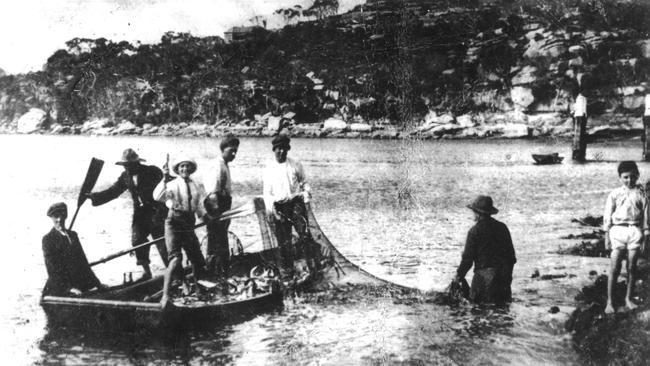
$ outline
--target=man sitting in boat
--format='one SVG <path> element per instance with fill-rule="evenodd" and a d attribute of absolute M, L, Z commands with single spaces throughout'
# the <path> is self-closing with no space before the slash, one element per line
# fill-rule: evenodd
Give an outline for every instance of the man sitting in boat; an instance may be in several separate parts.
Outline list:
<path fill-rule="evenodd" d="M 272 149 L 275 159 L 266 166 L 263 177 L 263 194 L 267 209 L 271 211 L 271 217 L 273 221 L 285 268 L 293 270 L 294 260 L 294 251 L 292 247 L 292 225 L 300 237 L 296 250 L 297 254 L 303 254 L 310 270 L 317 270 L 319 265 L 317 258 L 319 253 L 316 249 L 309 230 L 309 225 L 306 204 L 311 199 L 310 187 L 306 180 L 304 170 L 301 163 L 293 159 L 287 157 L 290 147 L 290 138 L 283 134 L 279 134 L 272 141 Z"/>
<path fill-rule="evenodd" d="M 502 304 L 511 301 L 511 287 L 513 267 L 516 261 L 515 253 L 510 233 L 506 225 L 490 216 L 499 212 L 494 206 L 492 198 L 488 196 L 479 196 L 468 206 L 474 213 L 475 225 L 469 230 L 461 261 L 454 282 L 459 283 L 474 264 L 474 274 L 470 291 L 470 299 L 477 303 L 491 303 Z"/>
<path fill-rule="evenodd" d="M 179 176 L 175 179 L 169 175 L 169 169 L 166 164 L 163 168 L 165 177 L 157 186 L 152 195 L 157 201 L 164 202 L 169 209 L 169 213 L 165 222 L 165 240 L 169 257 L 169 261 L 164 278 L 164 285 L 161 303 L 164 307 L 169 301 L 169 291 L 173 275 L 179 273 L 182 259 L 182 249 L 184 249 L 192 265 L 194 280 L 202 279 L 205 274 L 206 263 L 200 248 L 200 244 L 195 232 L 194 226 L 196 221 L 196 216 L 205 220 L 203 201 L 207 195 L 202 184 L 190 177 L 197 169 L 197 164 L 193 159 L 181 158 L 173 166 L 173 171 Z"/>
<path fill-rule="evenodd" d="M 140 158 L 136 152 L 130 148 L 124 150 L 121 161 L 115 163 L 124 167 L 124 171 L 110 187 L 102 191 L 92 193 L 88 195 L 95 207 L 111 201 L 118 197 L 128 189 L 133 201 L 132 232 L 132 247 L 145 243 L 150 234 L 153 240 L 164 236 L 164 221 L 167 211 L 164 204 L 153 199 L 152 193 L 157 184 L 162 180 L 163 174 L 159 167 L 141 164 L 145 160 Z M 144 273 L 142 279 L 148 279 L 152 277 L 149 255 L 150 247 L 146 246 L 135 251 L 138 266 L 142 266 Z M 168 265 L 167 252 L 163 242 L 157 242 L 156 246 L 164 264 Z"/>
<path fill-rule="evenodd" d="M 216 165 L 210 175 L 205 181 L 206 185 L 210 191 L 205 201 L 205 209 L 212 219 L 207 222 L 207 254 L 208 270 L 212 273 L 216 273 L 227 278 L 230 265 L 230 251 L 228 237 L 228 229 L 230 224 L 230 220 L 218 220 L 214 219 L 232 207 L 232 184 L 229 166 L 228 164 L 234 160 L 236 156 L 240 142 L 238 138 L 232 135 L 226 135 L 220 143 L 221 154 L 216 160 Z"/>
<path fill-rule="evenodd" d="M 66 229 L 65 224 L 67 217 L 67 205 L 61 202 L 51 205 L 47 211 L 47 216 L 53 220 L 53 229 L 42 238 L 42 246 L 45 264 L 48 275 L 48 280 L 43 291 L 43 295 L 60 296 L 80 295 L 85 291 L 95 288 L 104 288 L 91 269 L 79 240 L 77 233 Z"/>

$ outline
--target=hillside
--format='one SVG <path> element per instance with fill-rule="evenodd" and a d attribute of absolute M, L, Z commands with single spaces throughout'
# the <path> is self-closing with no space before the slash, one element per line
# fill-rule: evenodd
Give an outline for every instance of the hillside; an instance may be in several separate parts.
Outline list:
<path fill-rule="evenodd" d="M 292 128 L 294 134 L 321 135 L 371 134 L 378 130 L 390 131 L 383 138 L 412 132 L 424 137 L 542 136 L 564 134 L 570 130 L 570 108 L 578 91 L 587 96 L 591 128 L 639 128 L 650 69 L 650 5 L 642 1 L 579 1 L 505 0 L 489 3 L 472 0 L 441 1 L 431 0 L 372 0 L 344 14 L 319 13 L 318 20 L 303 22 L 272 32 L 260 27 L 248 28 L 229 43 L 219 37 L 195 37 L 189 34 L 166 33 L 158 44 L 138 45 L 101 39 L 73 39 L 48 59 L 42 72 L 0 77 L 0 122 L 4 131 L 27 131 L 17 121 L 32 108 L 42 109 L 36 129 L 65 133 L 219 134 L 227 130 L 250 135 L 274 133 L 267 128 L 283 124 Z"/>

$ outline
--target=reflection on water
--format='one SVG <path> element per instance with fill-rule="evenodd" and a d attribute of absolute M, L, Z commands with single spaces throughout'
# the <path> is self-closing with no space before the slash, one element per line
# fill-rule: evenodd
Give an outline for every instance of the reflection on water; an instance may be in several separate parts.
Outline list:
<path fill-rule="evenodd" d="M 115 334 L 88 335 L 75 332 L 49 332 L 37 300 L 46 276 L 39 242 L 50 226 L 44 212 L 51 202 L 63 200 L 75 208 L 78 191 L 91 156 L 107 161 L 96 187 L 108 187 L 122 169 L 114 164 L 125 147 L 135 147 L 148 162 L 161 166 L 168 152 L 173 156 L 181 151 L 197 158 L 200 179 L 218 153 L 218 142 L 213 139 L 53 136 L 0 136 L 5 178 L 1 185 L 10 202 L 0 213 L 2 242 L 12 246 L 11 259 L 1 268 L 3 301 L 0 323 L 3 329 L 1 355 L 20 364 L 42 363 L 171 364 L 219 363 L 258 364 L 382 364 L 386 363 L 429 364 L 579 364 L 562 326 L 579 286 L 586 281 L 590 270 L 605 271 L 608 259 L 561 256 L 553 253 L 560 246 L 572 244 L 557 238 L 581 230 L 569 221 L 573 217 L 600 212 L 607 191 L 617 186 L 616 160 L 638 158 L 642 152 L 640 142 L 589 146 L 588 155 L 605 161 L 581 165 L 569 162 L 554 166 L 533 166 L 530 153 L 554 151 L 570 157 L 569 145 L 527 141 L 426 141 L 294 140 L 290 155 L 302 161 L 314 191 L 313 208 L 324 232 L 348 258 L 381 277 L 426 290 L 443 290 L 454 274 L 467 230 L 472 225 L 471 214 L 464 206 L 480 193 L 492 195 L 500 212 L 496 217 L 509 225 L 518 257 L 513 284 L 514 303 L 508 309 L 439 306 L 420 298 L 408 299 L 349 291 L 337 297 L 303 295 L 285 300 L 285 310 L 207 332 L 191 332 L 170 337 Z M 129 246 L 131 201 L 126 195 L 102 207 L 83 206 L 74 226 L 91 261 Z M 261 167 L 271 158 L 270 139 L 243 139 L 237 159 L 231 164 L 236 205 L 261 192 Z M 127 256 L 94 268 L 102 281 L 111 284 L 120 283 L 124 271 L 137 271 L 134 258 Z M 250 250 L 259 246 L 255 224 L 235 222 L 232 229 Z M 543 274 L 569 273 L 577 276 L 544 281 L 529 278 L 535 268 Z M 162 270 L 156 250 L 151 251 L 154 270 Z M 560 306 L 560 314 L 548 314 L 552 305 Z M 642 176 L 647 177 L 648 167 L 641 163 Z"/>

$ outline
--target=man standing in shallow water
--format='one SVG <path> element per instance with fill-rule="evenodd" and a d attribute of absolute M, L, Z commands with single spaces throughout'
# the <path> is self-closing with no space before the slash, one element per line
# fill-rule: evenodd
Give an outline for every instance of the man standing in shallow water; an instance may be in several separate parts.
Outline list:
<path fill-rule="evenodd" d="M 88 195 L 95 207 L 111 201 L 118 197 L 124 192 L 128 190 L 132 198 L 133 205 L 132 228 L 131 244 L 135 246 L 146 242 L 149 235 L 154 239 L 162 237 L 164 233 L 164 220 L 167 213 L 166 207 L 161 203 L 154 200 L 152 194 L 154 189 L 164 175 L 158 167 L 141 164 L 142 160 L 133 149 L 127 148 L 123 153 L 121 161 L 116 162 L 116 165 L 122 165 L 125 169 L 112 186 L 102 191 L 92 193 Z M 144 273 L 142 279 L 148 279 L 152 277 L 149 255 L 149 246 L 135 250 L 137 264 L 142 266 Z M 168 264 L 167 251 L 163 242 L 157 242 L 156 247 L 165 266 Z"/>
<path fill-rule="evenodd" d="M 494 207 L 492 198 L 488 196 L 478 196 L 468 207 L 473 211 L 476 224 L 469 230 L 461 262 L 457 270 L 457 274 L 453 280 L 457 283 L 461 281 L 474 263 L 474 275 L 471 286 L 470 299 L 477 303 L 493 303 L 500 304 L 512 301 L 511 288 L 513 266 L 516 262 L 515 253 L 510 233 L 506 225 L 490 217 L 499 211 Z"/>

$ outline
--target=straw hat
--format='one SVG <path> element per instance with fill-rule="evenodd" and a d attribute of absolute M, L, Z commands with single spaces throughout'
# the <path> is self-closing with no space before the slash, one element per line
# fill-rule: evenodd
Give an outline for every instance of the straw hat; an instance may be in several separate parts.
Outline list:
<path fill-rule="evenodd" d="M 197 169 L 197 164 L 194 159 L 192 159 L 188 157 L 181 157 L 181 158 L 177 160 L 174 164 L 172 168 L 175 173 L 178 174 L 178 168 L 181 163 L 188 163 L 190 164 L 192 168 L 191 169 L 190 174 L 193 174 Z"/>

